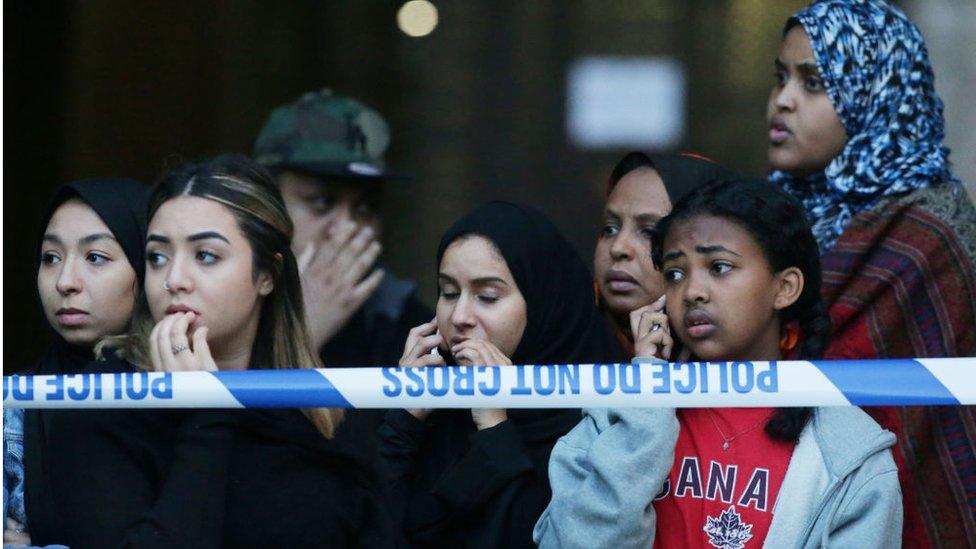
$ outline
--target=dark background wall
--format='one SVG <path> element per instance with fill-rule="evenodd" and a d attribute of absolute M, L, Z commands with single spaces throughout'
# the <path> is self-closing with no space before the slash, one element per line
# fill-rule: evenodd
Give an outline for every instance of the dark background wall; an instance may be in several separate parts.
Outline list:
<path fill-rule="evenodd" d="M 398 2 L 351 0 L 271 2 L 248 0 L 145 2 L 95 0 L 83 2 L 4 2 L 4 365 L 9 371 L 36 360 L 47 342 L 46 327 L 35 301 L 34 245 L 40 213 L 56 187 L 69 180 L 96 175 L 118 175 L 154 181 L 167 163 L 228 151 L 248 152 L 269 109 L 323 85 L 364 100 L 386 115 L 394 132 L 388 163 L 418 178 L 388 189 L 385 262 L 397 273 L 417 279 L 431 304 L 434 296 L 433 255 L 441 231 L 473 204 L 495 197 L 530 202 L 549 214 L 590 262 L 606 176 L 624 150 L 595 152 L 576 149 L 565 137 L 565 98 L 567 65 L 581 55 L 653 55 L 674 57 L 684 64 L 688 75 L 687 132 L 680 149 L 700 151 L 731 167 L 757 175 L 764 174 L 765 136 L 764 110 L 782 23 L 803 2 L 792 0 L 436 1 L 441 23 L 427 38 L 409 38 L 395 27 Z"/>

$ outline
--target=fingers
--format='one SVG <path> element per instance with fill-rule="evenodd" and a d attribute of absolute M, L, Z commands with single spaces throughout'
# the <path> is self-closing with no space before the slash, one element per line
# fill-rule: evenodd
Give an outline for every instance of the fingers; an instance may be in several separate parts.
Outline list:
<path fill-rule="evenodd" d="M 382 246 L 375 238 L 375 233 L 371 227 L 365 226 L 358 226 L 357 230 L 344 246 L 337 251 L 335 261 L 336 268 L 342 273 L 349 273 L 353 271 L 358 271 L 358 276 L 352 277 L 354 281 L 359 279 L 372 265 L 381 252 Z"/>
<path fill-rule="evenodd" d="M 373 232 L 371 228 L 363 226 L 351 220 L 346 219 L 339 222 L 332 236 L 329 240 L 335 261 L 339 260 L 345 250 L 355 243 L 357 252 L 362 250 L 373 237 Z"/>
<path fill-rule="evenodd" d="M 666 294 L 662 294 L 656 301 L 651 304 L 652 309 L 656 312 L 664 312 L 666 305 Z"/>
<path fill-rule="evenodd" d="M 440 354 L 426 354 L 414 360 L 414 363 L 408 366 L 427 366 L 444 365 L 446 364 L 443 358 Z"/>
<path fill-rule="evenodd" d="M 185 351 L 178 352 L 174 352 L 174 356 L 191 349 L 188 337 L 189 326 L 196 317 L 194 313 L 189 312 L 173 316 L 177 317 L 171 326 L 170 340 L 173 346 L 171 350 L 182 349 Z"/>
<path fill-rule="evenodd" d="M 659 329 L 654 331 L 647 331 L 642 338 L 635 340 L 635 352 L 638 357 L 653 357 L 669 359 L 673 345 L 673 340 L 669 332 L 663 329 Z"/>
<path fill-rule="evenodd" d="M 664 338 L 662 340 L 662 349 L 660 354 L 660 358 L 667 360 L 671 359 L 673 348 L 673 338 L 669 334 L 665 334 Z"/>
<path fill-rule="evenodd" d="M 199 370 L 210 371 L 217 371 L 217 366 L 208 345 L 207 338 L 209 331 L 208 327 L 200 327 L 194 332 L 193 339 L 193 355 L 196 361 Z"/>
<path fill-rule="evenodd" d="M 380 243 L 374 240 L 368 244 L 363 250 L 357 252 L 351 247 L 347 249 L 350 254 L 355 253 L 350 259 L 343 258 L 340 266 L 345 274 L 346 281 L 350 286 L 354 285 L 361 280 L 366 273 L 372 268 L 379 256 L 382 250 Z"/>
<path fill-rule="evenodd" d="M 406 366 L 420 365 L 419 360 L 430 353 L 430 351 L 441 343 L 443 338 L 437 331 L 436 320 L 431 321 L 420 325 L 410 330 L 400 362 L 401 365 Z"/>
<path fill-rule="evenodd" d="M 670 333 L 668 322 L 668 317 L 663 313 L 658 312 L 644 311 L 639 318 L 638 328 L 634 338 L 641 338 L 653 332 L 662 331 L 666 333 Z"/>
<path fill-rule="evenodd" d="M 653 304 L 638 308 L 632 311 L 629 316 L 632 334 L 635 341 L 640 337 L 639 332 L 639 326 L 640 320 L 644 313 L 650 311 Z"/>
<path fill-rule="evenodd" d="M 171 314 L 165 317 L 154 327 L 150 337 L 150 351 L 154 370 L 171 372 L 176 371 L 217 370 L 217 366 L 210 352 L 206 339 L 208 332 L 207 327 L 201 327 L 196 330 L 193 336 L 193 343 L 191 347 L 188 335 L 191 323 L 197 318 L 193 312 Z"/>
<path fill-rule="evenodd" d="M 435 333 L 437 329 L 436 318 L 428 322 L 419 325 L 413 328 L 408 332 L 408 336 L 405 345 L 405 353 L 415 346 L 418 340 L 423 337 Z"/>
<path fill-rule="evenodd" d="M 339 258 L 339 253 L 356 233 L 359 226 L 354 222 L 348 219 L 340 219 L 333 216 L 323 223 L 323 228 L 320 232 L 320 237 L 309 243 L 313 248 L 313 252 L 305 270 L 312 274 L 315 278 L 319 277 L 323 271 L 329 271 L 336 263 Z"/>
<path fill-rule="evenodd" d="M 479 339 L 468 339 L 454 346 L 451 350 L 459 364 L 480 365 L 511 365 L 511 360 L 494 345 L 492 343 Z"/>
<path fill-rule="evenodd" d="M 157 343 L 158 352 L 161 358 L 161 371 L 173 372 L 179 369 L 174 356 L 171 335 L 172 326 L 178 314 L 166 315 L 157 325 L 158 330 L 156 339 Z"/>
<path fill-rule="evenodd" d="M 316 254 L 316 245 L 312 242 L 308 242 L 297 258 L 297 262 L 299 273 L 303 274 L 307 271 L 313 260 Z"/>
<path fill-rule="evenodd" d="M 320 239 L 325 240 L 332 239 L 333 233 L 338 225 L 342 221 L 337 214 L 329 213 L 321 220 L 321 224 L 316 230 Z"/>
<path fill-rule="evenodd" d="M 357 310 L 378 288 L 382 282 L 386 274 L 384 270 L 378 269 L 364 279 L 354 287 L 350 300 L 349 306 Z"/>
<path fill-rule="evenodd" d="M 160 352 L 158 338 L 158 333 L 161 327 L 162 320 L 154 325 L 149 337 L 150 355 L 151 366 L 154 371 L 163 371 L 163 367 L 162 356 Z"/>
<path fill-rule="evenodd" d="M 663 312 L 665 305 L 665 299 L 664 295 L 652 304 L 632 312 L 630 317 L 635 343 L 635 351 L 637 356 L 670 359 L 670 355 L 673 348 L 673 340 L 670 333 L 670 329 L 667 315 Z"/>
<path fill-rule="evenodd" d="M 632 333 L 635 340 L 639 337 L 639 323 L 642 316 L 646 313 L 664 313 L 666 302 L 666 293 L 650 304 L 636 309 L 630 313 L 630 321 Z M 666 327 L 667 323 L 665 322 L 661 327 Z"/>

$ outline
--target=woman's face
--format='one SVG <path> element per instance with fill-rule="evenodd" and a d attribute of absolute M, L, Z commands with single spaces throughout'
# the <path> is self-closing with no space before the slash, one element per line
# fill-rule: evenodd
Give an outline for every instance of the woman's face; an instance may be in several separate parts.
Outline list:
<path fill-rule="evenodd" d="M 653 302 L 665 291 L 660 274 L 654 267 L 650 257 L 651 248 L 650 239 L 651 232 L 657 222 L 671 210 L 672 205 L 660 176 L 653 169 L 638 169 L 627 174 L 618 182 L 609 196 L 605 207 L 603 227 L 598 238 L 594 259 L 594 270 L 599 286 L 601 300 L 614 315 L 623 316 L 638 308 Z"/>
<path fill-rule="evenodd" d="M 779 358 L 780 325 L 778 311 L 786 308 L 798 299 L 803 286 L 803 278 L 798 268 L 793 267 L 774 273 L 762 248 L 744 228 L 730 220 L 712 216 L 696 216 L 675 223 L 669 230 L 664 242 L 662 271 L 667 289 L 667 314 L 678 338 L 700 360 L 708 361 L 751 360 L 774 360 Z"/>
<path fill-rule="evenodd" d="M 807 35 L 802 26 L 796 25 L 788 31 L 781 45 L 779 56 L 775 61 L 776 71 L 776 82 L 771 91 L 767 106 L 767 121 L 769 125 L 769 140 L 768 157 L 771 167 L 801 177 L 822 171 L 843 149 L 847 140 L 846 132 L 828 96 Z"/>
<path fill-rule="evenodd" d="M 439 295 L 436 307 L 436 318 L 438 329 L 447 347 L 452 347 L 467 339 L 481 339 L 494 345 L 507 357 L 511 357 L 520 342 L 527 323 L 527 305 L 504 259 L 491 241 L 481 236 L 461 237 L 446 248 L 441 261 L 438 277 Z"/>
<path fill-rule="evenodd" d="M 46 318 L 59 335 L 71 344 L 88 346 L 93 345 L 103 336 L 119 334 L 125 332 L 134 308 L 138 289 L 136 274 L 112 232 L 92 208 L 79 199 L 70 199 L 56 209 L 47 226 L 42 239 L 41 260 L 37 276 L 37 286 Z"/>
<path fill-rule="evenodd" d="M 253 274 L 252 248 L 229 209 L 215 201 L 194 196 L 182 196 L 167 201 L 158 208 L 149 223 L 147 242 L 146 296 L 153 319 L 158 321 L 168 314 L 191 311 L 197 314 L 189 332 L 201 326 L 209 327 L 208 343 L 217 360 L 230 353 L 250 352 L 257 328 L 263 297 L 271 292 L 273 284 L 268 273 Z"/>

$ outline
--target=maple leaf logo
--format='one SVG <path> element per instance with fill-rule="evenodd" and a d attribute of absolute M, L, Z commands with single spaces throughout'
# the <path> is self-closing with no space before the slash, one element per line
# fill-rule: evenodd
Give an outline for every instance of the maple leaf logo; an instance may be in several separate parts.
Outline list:
<path fill-rule="evenodd" d="M 723 511 L 718 518 L 707 517 L 707 524 L 702 528 L 709 537 L 709 544 L 719 549 L 743 549 L 746 543 L 752 538 L 751 531 L 753 526 L 742 522 L 740 516 L 731 504 L 728 509 Z"/>

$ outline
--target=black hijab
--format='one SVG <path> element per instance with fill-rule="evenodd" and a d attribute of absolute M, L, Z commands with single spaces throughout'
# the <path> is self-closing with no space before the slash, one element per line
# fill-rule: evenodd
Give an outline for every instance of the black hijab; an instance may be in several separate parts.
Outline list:
<path fill-rule="evenodd" d="M 128 261 L 136 272 L 139 289 L 143 285 L 145 269 L 145 244 L 149 187 L 137 181 L 117 178 L 90 178 L 66 184 L 57 191 L 43 217 L 35 255 L 36 268 L 40 266 L 40 253 L 43 235 L 55 211 L 68 200 L 79 199 L 92 208 L 110 230 L 120 245 Z M 93 357 L 91 347 L 68 344 L 52 327 L 52 345 L 38 364 L 35 374 L 66 374 L 79 372 Z"/>
<path fill-rule="evenodd" d="M 735 173 L 704 157 L 690 153 L 672 154 L 647 154 L 639 152 L 630 152 L 618 163 L 610 177 L 608 193 L 612 191 L 617 182 L 630 172 L 642 168 L 655 170 L 661 178 L 672 205 L 676 203 L 689 192 L 713 180 L 727 180 L 735 177 Z"/>
<path fill-rule="evenodd" d="M 621 355 L 595 304 L 591 275 L 573 247 L 543 214 L 530 207 L 506 202 L 490 202 L 478 207 L 455 223 L 441 239 L 437 256 L 438 267 L 446 248 L 461 236 L 475 234 L 490 239 L 503 256 L 527 305 L 527 322 L 522 338 L 511 358 L 513 364 L 551 364 L 617 362 Z"/>

